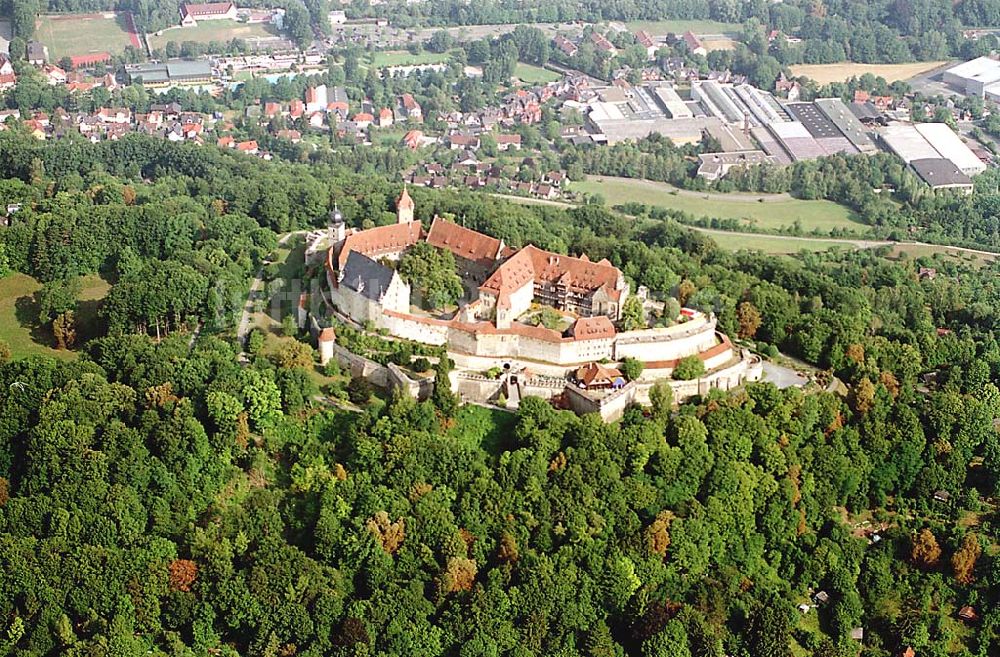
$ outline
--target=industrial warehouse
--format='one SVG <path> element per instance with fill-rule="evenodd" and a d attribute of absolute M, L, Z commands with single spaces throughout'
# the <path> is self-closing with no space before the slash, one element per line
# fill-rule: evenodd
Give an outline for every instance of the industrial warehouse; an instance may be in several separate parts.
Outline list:
<path fill-rule="evenodd" d="M 620 79 L 608 87 L 595 89 L 593 98 L 582 103 L 587 113 L 587 124 L 594 142 L 611 144 L 659 133 L 678 145 L 698 143 L 707 136 L 719 142 L 721 152 L 700 154 L 698 174 L 708 180 L 719 180 L 735 167 L 763 164 L 785 165 L 838 154 L 849 155 L 877 153 L 879 146 L 901 158 L 922 181 L 936 189 L 972 190 L 971 177 L 985 170 L 987 166 L 946 123 L 905 123 L 878 111 L 871 102 L 845 102 L 839 98 L 822 98 L 807 102 L 782 100 L 747 83 L 733 83 L 710 80 L 692 80 L 687 86 L 664 82 L 649 82 L 634 86 Z M 1000 96 L 1000 62 L 985 58 L 992 65 L 975 61 L 949 69 L 963 75 L 962 87 L 991 91 L 989 70 L 997 70 L 997 92 Z"/>

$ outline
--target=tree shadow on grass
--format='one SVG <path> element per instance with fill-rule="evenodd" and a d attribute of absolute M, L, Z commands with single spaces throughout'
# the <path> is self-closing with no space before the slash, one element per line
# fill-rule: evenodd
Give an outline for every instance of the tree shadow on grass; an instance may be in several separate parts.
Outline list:
<path fill-rule="evenodd" d="M 77 311 L 76 316 L 77 322 L 77 345 L 81 345 L 88 341 L 101 337 L 105 334 L 104 327 L 98 315 L 100 309 L 103 303 L 103 299 L 95 299 L 91 300 L 81 300 L 77 302 Z"/>
<path fill-rule="evenodd" d="M 22 328 L 28 329 L 32 341 L 39 345 L 52 348 L 54 344 L 54 339 L 50 329 L 38 322 L 39 307 L 35 300 L 33 295 L 22 295 L 15 300 L 15 318 Z"/>

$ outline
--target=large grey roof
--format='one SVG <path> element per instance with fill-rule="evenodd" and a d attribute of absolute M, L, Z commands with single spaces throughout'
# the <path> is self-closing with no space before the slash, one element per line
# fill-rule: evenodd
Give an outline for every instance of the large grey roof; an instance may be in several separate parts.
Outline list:
<path fill-rule="evenodd" d="M 350 251 L 342 272 L 343 276 L 341 284 L 361 294 L 366 298 L 378 302 L 389 287 L 395 271 L 356 251 Z"/>
<path fill-rule="evenodd" d="M 956 165 L 946 158 L 924 158 L 913 160 L 909 163 L 919 177 L 932 187 L 959 185 L 971 185 L 972 181 L 968 176 L 958 169 Z"/>

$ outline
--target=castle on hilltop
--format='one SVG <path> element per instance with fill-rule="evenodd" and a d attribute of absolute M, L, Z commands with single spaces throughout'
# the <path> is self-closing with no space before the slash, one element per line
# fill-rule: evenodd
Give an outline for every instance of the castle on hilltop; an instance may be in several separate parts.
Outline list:
<path fill-rule="evenodd" d="M 499 240 L 435 215 L 428 229 L 416 217 L 414 202 L 405 187 L 397 202 L 397 223 L 363 230 L 348 230 L 339 211 L 331 214 L 325 267 L 330 302 L 343 320 L 382 330 L 397 337 L 446 348 L 460 375 L 452 385 L 468 397 L 483 397 L 481 389 L 462 379 L 461 372 L 477 373 L 496 367 L 508 372 L 529 368 L 532 375 L 552 380 L 573 379 L 576 372 L 595 372 L 594 364 L 636 358 L 646 365 L 642 379 L 623 387 L 629 401 L 641 401 L 652 381 L 668 377 L 680 359 L 696 355 L 704 362 L 706 375 L 695 382 L 674 382 L 676 399 L 716 388 L 726 389 L 760 377 L 760 364 L 749 355 L 734 348 L 726 335 L 717 332 L 715 316 L 684 308 L 676 324 L 621 331 L 622 312 L 632 291 L 621 270 L 605 259 L 595 262 L 584 254 L 578 257 L 550 252 L 532 245 L 516 249 Z M 412 289 L 395 268 L 395 262 L 420 241 L 452 253 L 466 293 L 457 310 L 436 315 L 411 305 Z M 553 329 L 532 321 L 545 308 L 555 310 L 562 323 Z M 592 383 L 609 377 L 580 376 L 574 385 L 581 391 L 606 387 Z M 639 289 L 638 296 L 645 309 L 664 308 Z M 610 398 L 624 393 L 616 387 Z M 588 399 L 600 401 L 604 397 L 591 395 Z"/>

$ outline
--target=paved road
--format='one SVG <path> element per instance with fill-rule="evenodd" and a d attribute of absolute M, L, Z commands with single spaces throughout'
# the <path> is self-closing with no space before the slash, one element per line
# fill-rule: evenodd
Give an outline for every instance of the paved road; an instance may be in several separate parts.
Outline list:
<path fill-rule="evenodd" d="M 240 357 L 243 358 L 245 355 L 244 349 L 246 337 L 249 332 L 251 316 L 253 309 L 255 294 L 263 289 L 264 285 L 263 280 L 264 266 L 262 265 L 251 284 L 238 327 L 236 336 L 241 349 Z M 309 232 L 308 230 L 300 230 L 287 233 L 281 236 L 278 241 L 278 247 L 282 246 L 287 243 L 291 237 Z"/>

